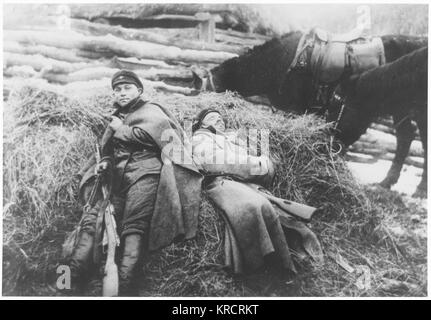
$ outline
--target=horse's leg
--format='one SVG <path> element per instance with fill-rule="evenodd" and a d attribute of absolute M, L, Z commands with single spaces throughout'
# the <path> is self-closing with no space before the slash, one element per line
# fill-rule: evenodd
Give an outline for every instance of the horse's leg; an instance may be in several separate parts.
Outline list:
<path fill-rule="evenodd" d="M 424 164 L 421 182 L 419 184 L 414 194 L 413 193 L 413 197 L 417 197 L 426 198 L 427 196 L 427 116 L 423 116 L 420 118 L 415 119 L 417 123 L 421 139 L 422 144 L 424 151 Z"/>
<path fill-rule="evenodd" d="M 396 133 L 397 145 L 394 159 L 392 163 L 391 167 L 386 176 L 386 177 L 380 184 L 382 187 L 389 188 L 398 181 L 403 164 L 408 154 L 410 147 L 412 141 L 414 137 L 414 127 L 412 123 L 410 118 L 404 118 L 405 114 L 401 116 L 393 115 L 393 119 L 394 123 L 399 125 L 396 128 Z"/>

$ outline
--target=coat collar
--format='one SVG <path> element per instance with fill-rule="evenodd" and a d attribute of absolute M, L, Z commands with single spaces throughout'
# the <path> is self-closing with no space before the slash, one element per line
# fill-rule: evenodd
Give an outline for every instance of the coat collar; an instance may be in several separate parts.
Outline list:
<path fill-rule="evenodd" d="M 143 105 L 149 101 L 147 101 L 143 100 L 141 96 L 139 96 L 133 100 L 126 105 L 127 106 L 122 107 L 117 103 L 115 101 L 114 106 L 115 110 L 116 109 L 113 115 L 117 115 L 120 113 L 128 113 L 132 112 L 137 109 Z"/>

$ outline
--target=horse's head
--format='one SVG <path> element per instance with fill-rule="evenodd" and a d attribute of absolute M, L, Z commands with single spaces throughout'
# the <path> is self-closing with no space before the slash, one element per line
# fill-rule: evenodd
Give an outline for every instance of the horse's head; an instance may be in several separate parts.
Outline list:
<path fill-rule="evenodd" d="M 366 131 L 370 121 L 370 115 L 363 112 L 358 107 L 356 100 L 357 98 L 355 92 L 356 85 L 359 75 L 355 75 L 344 81 L 339 85 L 336 88 L 328 106 L 326 120 L 333 123 L 333 134 L 336 139 L 342 142 L 345 148 L 349 147 L 352 144 L 359 139 L 362 134 Z"/>
<path fill-rule="evenodd" d="M 198 90 L 213 90 L 219 92 L 227 90 L 236 91 L 244 96 L 266 94 L 274 96 L 275 93 L 281 96 L 278 92 L 285 74 L 295 55 L 295 51 L 302 34 L 301 32 L 291 32 L 279 38 L 274 38 L 261 45 L 256 46 L 239 56 L 225 61 L 221 64 L 209 70 L 203 70 L 199 68 L 194 68 L 194 87 Z M 305 95 L 301 93 L 299 99 L 297 92 L 303 91 L 299 80 L 296 78 L 289 82 L 289 88 L 283 85 L 283 90 L 287 90 L 292 93 L 292 101 L 301 101 Z M 287 106 L 289 101 L 282 103 Z M 283 94 L 283 100 L 285 100 L 285 94 Z"/>

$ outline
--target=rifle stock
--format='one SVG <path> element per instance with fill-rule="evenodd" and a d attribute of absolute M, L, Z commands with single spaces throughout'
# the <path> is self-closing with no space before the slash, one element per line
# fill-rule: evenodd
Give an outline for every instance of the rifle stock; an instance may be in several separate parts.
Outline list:
<path fill-rule="evenodd" d="M 107 256 L 104 270 L 103 287 L 102 291 L 104 296 L 118 296 L 119 284 L 118 268 L 115 262 L 115 256 L 116 248 L 120 243 L 118 235 L 116 231 L 116 225 L 114 215 L 115 211 L 113 205 L 109 200 L 110 194 L 107 184 L 102 182 L 102 192 L 104 199 L 108 201 L 108 204 L 103 213 L 103 220 L 105 228 L 104 239 L 107 243 Z M 102 139 L 102 151 L 96 143 L 96 159 L 98 164 L 100 161 L 100 153 L 101 153 L 108 142 L 108 137 L 112 137 L 112 132 L 108 129 L 107 129 Z"/>
<path fill-rule="evenodd" d="M 108 246 L 106 262 L 104 271 L 103 286 L 103 296 L 118 296 L 119 280 L 118 272 L 118 268 L 115 262 L 115 254 L 116 248 L 119 244 L 119 240 L 116 231 L 115 221 L 113 215 L 113 205 L 110 203 L 105 211 L 105 229 L 107 240 L 107 248 Z"/>
<path fill-rule="evenodd" d="M 272 195 L 264 188 L 258 185 L 251 183 L 247 183 L 247 185 L 265 197 L 271 202 L 287 213 L 305 222 L 310 222 L 313 216 L 318 210 L 318 208 L 298 203 L 292 201 L 279 198 Z"/>
<path fill-rule="evenodd" d="M 282 199 L 275 197 L 268 197 L 269 200 L 281 208 L 281 209 L 295 217 L 300 219 L 306 222 L 310 222 L 313 216 L 318 209 L 307 205 L 302 204 L 287 200 Z"/>

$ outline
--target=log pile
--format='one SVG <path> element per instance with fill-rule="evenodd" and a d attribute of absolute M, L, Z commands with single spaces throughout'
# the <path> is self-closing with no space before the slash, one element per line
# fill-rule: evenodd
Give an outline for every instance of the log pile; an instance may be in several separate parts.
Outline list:
<path fill-rule="evenodd" d="M 395 129 L 392 119 L 389 117 L 382 117 L 375 120 L 365 134 L 355 143 L 350 147 L 346 158 L 350 161 L 362 163 L 374 163 L 378 160 L 386 160 L 391 161 L 395 158 L 396 144 Z M 414 166 L 422 169 L 424 165 L 424 152 L 418 130 L 416 129 L 415 137 L 410 147 L 408 155 L 404 163 L 408 165 Z"/>
<path fill-rule="evenodd" d="M 348 160 L 356 162 L 367 163 L 373 163 L 380 159 L 381 160 L 387 160 L 391 161 L 395 158 L 396 144 L 396 138 L 393 134 L 393 129 L 384 124 L 382 129 L 382 125 L 374 122 L 364 135 L 349 148 Z M 421 141 L 415 139 L 411 145 L 408 156 L 405 161 L 405 164 L 414 166 L 419 168 L 423 168 L 424 160 L 424 153 Z M 383 120 L 377 120 L 380 122 Z"/>
<path fill-rule="evenodd" d="M 253 5 L 241 4 L 216 4 L 212 3 L 200 4 L 155 4 L 105 4 L 102 9 L 100 5 L 88 4 L 70 5 L 72 17 L 91 20 L 99 20 L 108 21 L 111 23 L 119 23 L 125 26 L 132 27 L 150 27 L 149 18 L 156 16 L 167 15 L 194 15 L 201 12 L 208 12 L 214 17 L 217 28 L 225 30 L 230 29 L 237 30 L 243 32 L 252 32 L 255 30 L 269 30 L 267 21 L 256 11 Z M 178 28 L 186 26 L 178 19 L 170 23 L 170 27 Z"/>
<path fill-rule="evenodd" d="M 270 37 L 234 31 L 215 29 L 215 43 L 210 43 L 198 40 L 196 28 L 178 29 L 162 29 L 158 28 L 146 29 L 127 28 L 119 25 L 110 25 L 73 18 L 67 20 L 66 27 L 58 24 L 58 16 L 52 15 L 27 15 L 12 14 L 6 17 L 4 23 L 4 56 L 3 69 L 5 77 L 37 78 L 45 80 L 52 85 L 66 85 L 76 82 L 95 81 L 111 77 L 120 67 L 135 70 L 147 83 L 156 82 L 152 87 L 168 92 L 189 94 L 193 93 L 191 66 L 195 65 L 206 68 L 211 68 L 230 58 L 237 56 L 255 45 L 264 43 Z"/>

